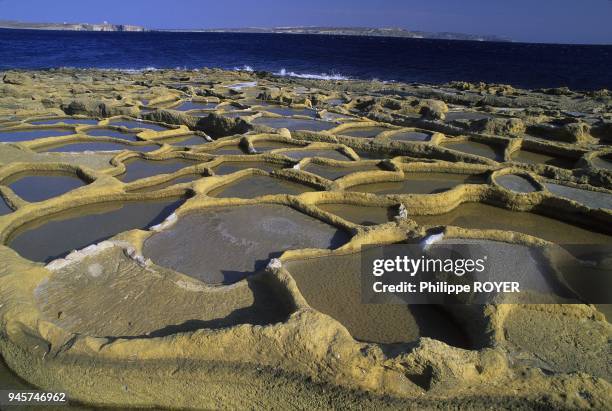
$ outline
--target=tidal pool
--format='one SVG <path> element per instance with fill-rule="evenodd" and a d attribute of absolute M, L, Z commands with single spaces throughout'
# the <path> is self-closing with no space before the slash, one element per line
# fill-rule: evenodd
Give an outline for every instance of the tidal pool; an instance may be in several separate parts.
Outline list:
<path fill-rule="evenodd" d="M 160 223 L 177 208 L 181 205 L 184 200 L 174 198 L 156 201 L 129 201 L 102 203 L 75 208 L 33 221 L 19 228 L 8 241 L 8 245 L 23 257 L 34 261 L 45 262 L 64 256 L 73 250 L 83 248 L 91 244 L 100 242 L 124 231 L 135 229 L 143 229 Z"/>
<path fill-rule="evenodd" d="M 124 132 L 110 128 L 96 128 L 85 131 L 87 135 L 95 137 L 110 137 L 117 138 L 130 141 L 141 141 L 137 138 L 136 133 Z"/>
<path fill-rule="evenodd" d="M 366 171 L 378 171 L 381 169 L 374 165 L 364 166 L 336 167 L 332 166 L 319 164 L 315 163 L 308 163 L 303 169 L 303 170 L 320 176 L 328 179 L 333 180 L 354 173 Z"/>
<path fill-rule="evenodd" d="M 323 121 L 306 119 L 282 118 L 277 118 L 261 117 L 252 121 L 253 124 L 261 125 L 273 128 L 286 128 L 292 131 L 298 130 L 319 131 L 328 130 L 337 126 L 335 123 Z"/>
<path fill-rule="evenodd" d="M 420 337 L 431 337 L 445 342 L 450 345 L 466 348 L 470 345 L 463 332 L 450 316 L 439 307 L 430 305 L 384 304 L 365 304 L 362 300 L 361 260 L 359 252 L 351 254 L 335 255 L 286 262 L 285 266 L 295 280 L 301 293 L 312 307 L 332 317 L 344 325 L 355 339 L 363 342 L 386 343 L 403 343 L 416 341 Z"/>
<path fill-rule="evenodd" d="M 387 194 L 433 194 L 443 192 L 453 188 L 458 185 L 463 184 L 480 184 L 486 181 L 485 177 L 481 175 L 442 173 L 430 172 L 432 173 L 410 173 L 405 180 L 388 182 L 384 182 L 361 184 L 347 188 L 347 191 L 352 191 L 370 193 L 382 195 Z"/>
<path fill-rule="evenodd" d="M 538 191 L 538 187 L 529 179 L 523 176 L 518 175 L 507 174 L 496 178 L 497 183 L 503 187 L 509 190 L 521 193 L 527 193 L 534 192 Z"/>
<path fill-rule="evenodd" d="M 38 151 L 51 152 L 73 152 L 96 151 L 118 151 L 127 150 L 141 152 L 148 152 L 156 150 L 160 148 L 157 144 L 141 145 L 133 145 L 111 142 L 81 142 L 79 143 L 68 143 L 56 146 L 49 146 L 37 149 Z"/>
<path fill-rule="evenodd" d="M 128 128 L 135 128 L 146 129 L 156 131 L 164 131 L 169 129 L 163 126 L 152 123 L 136 121 L 137 120 L 118 120 L 116 121 L 111 121 L 110 125 L 115 126 L 122 126 Z"/>
<path fill-rule="evenodd" d="M 385 127 L 377 126 L 373 126 L 369 127 L 359 127 L 351 128 L 335 133 L 340 135 L 352 137 L 367 138 L 374 138 L 379 134 L 385 131 L 390 131 L 391 129 Z"/>
<path fill-rule="evenodd" d="M 94 125 L 98 124 L 98 120 L 89 118 L 57 118 L 55 119 L 51 119 L 30 121 L 29 124 L 38 125 L 50 125 L 62 123 L 66 124 L 77 125 Z"/>
<path fill-rule="evenodd" d="M 144 256 L 161 266 L 169 268 L 211 284 L 227 284 L 236 282 L 249 275 L 265 268 L 270 258 L 278 257 L 284 251 L 292 249 L 311 248 L 336 248 L 347 242 L 349 238 L 345 232 L 299 212 L 289 207 L 278 205 L 248 205 L 219 208 L 206 209 L 183 216 L 170 228 L 155 234 L 145 241 L 143 252 Z"/>
<path fill-rule="evenodd" d="M 0 142 L 15 142 L 26 141 L 41 138 L 64 136 L 75 134 L 74 130 L 68 129 L 56 128 L 58 129 L 50 128 L 45 129 L 34 129 L 14 131 L 0 131 Z"/>
<path fill-rule="evenodd" d="M 343 161 L 351 160 L 349 157 L 341 153 L 340 151 L 331 149 L 315 149 L 311 150 L 299 150 L 285 151 L 274 153 L 277 154 L 284 155 L 292 159 L 297 160 L 301 160 L 308 157 L 319 157 L 333 159 Z"/>
<path fill-rule="evenodd" d="M 531 164 L 535 165 L 540 164 L 545 164 L 563 168 L 570 169 L 574 167 L 576 160 L 561 156 L 553 156 L 553 155 L 526 150 L 521 149 L 515 152 L 511 155 L 511 160 L 527 164 Z"/>
<path fill-rule="evenodd" d="M 543 215 L 527 212 L 512 211 L 480 203 L 463 203 L 453 210 L 447 213 L 437 215 L 417 216 L 411 216 L 418 224 L 438 226 L 452 225 L 470 229 L 493 229 L 519 232 L 541 238 L 545 240 L 560 244 L 610 244 L 612 240 L 611 236 L 557 220 Z"/>
<path fill-rule="evenodd" d="M 231 161 L 227 162 L 224 162 L 212 168 L 216 175 L 225 175 L 233 173 L 242 170 L 250 168 L 255 168 L 269 172 L 274 170 L 283 168 L 283 165 L 274 163 L 270 163 L 262 161 Z"/>
<path fill-rule="evenodd" d="M 441 147 L 447 148 L 465 153 L 479 156 L 491 159 L 497 161 L 504 161 L 504 151 L 503 147 L 495 145 L 472 141 L 466 141 L 464 142 L 451 142 L 442 144 Z"/>
<path fill-rule="evenodd" d="M 196 165 L 198 162 L 179 158 L 164 160 L 148 160 L 137 158 L 125 162 L 126 169 L 127 169 L 125 173 L 116 177 L 127 183 L 143 178 L 150 177 L 155 175 L 172 173 L 186 167 Z"/>
<path fill-rule="evenodd" d="M 325 211 L 336 215 L 346 220 L 360 225 L 369 226 L 386 223 L 392 220 L 397 213 L 392 207 L 375 207 L 347 204 L 330 204 L 321 204 L 316 206 Z"/>
<path fill-rule="evenodd" d="M 29 202 L 34 202 L 43 201 L 63 194 L 86 184 L 85 182 L 72 173 L 48 171 L 28 171 L 12 175 L 2 183 L 9 186 L 19 197 Z"/>
<path fill-rule="evenodd" d="M 296 195 L 315 190 L 311 187 L 277 178 L 255 175 L 253 176 L 245 177 L 223 186 L 214 189 L 207 194 L 212 197 L 229 198 L 253 198 L 266 195 L 287 194 Z"/>
<path fill-rule="evenodd" d="M 592 208 L 603 208 L 612 209 L 612 194 L 587 190 L 553 183 L 545 183 L 546 188 L 555 195 L 573 200 Z"/>

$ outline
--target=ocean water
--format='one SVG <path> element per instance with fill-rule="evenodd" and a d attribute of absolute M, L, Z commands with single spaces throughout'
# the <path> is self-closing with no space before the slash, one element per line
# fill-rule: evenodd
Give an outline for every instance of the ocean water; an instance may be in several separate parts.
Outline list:
<path fill-rule="evenodd" d="M 269 34 L 151 32 L 139 33 L 112 33 L 12 30 L 0 29 L 0 70 L 13 68 L 36 69 L 60 67 L 99 68 L 136 70 L 143 69 L 216 67 L 227 69 L 237 68 L 270 71 L 281 75 L 338 79 L 351 78 L 409 82 L 442 83 L 454 80 L 495 82 L 528 88 L 568 86 L 573 89 L 586 89 L 612 88 L 612 45 L 562 45 L 364 37 Z"/>

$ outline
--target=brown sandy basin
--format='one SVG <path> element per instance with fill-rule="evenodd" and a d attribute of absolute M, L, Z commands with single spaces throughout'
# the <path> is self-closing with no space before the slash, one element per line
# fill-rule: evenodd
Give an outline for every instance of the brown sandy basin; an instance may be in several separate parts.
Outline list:
<path fill-rule="evenodd" d="M 216 288 L 205 287 L 187 278 L 163 269 L 152 270 L 143 268 L 127 256 L 121 248 L 114 247 L 104 251 L 95 258 L 87 258 L 53 274 L 48 281 L 38 287 L 35 293 L 37 303 L 47 319 L 71 332 L 103 337 L 131 337 L 136 336 L 157 337 L 204 328 L 214 329 L 239 324 L 265 324 L 283 321 L 290 312 L 273 293 L 264 280 L 258 279 L 242 283 L 234 287 Z M 106 321 L 100 321 L 100 316 L 104 317 Z"/>

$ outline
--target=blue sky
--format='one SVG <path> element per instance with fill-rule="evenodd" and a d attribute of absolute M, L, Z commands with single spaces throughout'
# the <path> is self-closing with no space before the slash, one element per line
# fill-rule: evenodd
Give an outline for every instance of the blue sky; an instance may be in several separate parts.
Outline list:
<path fill-rule="evenodd" d="M 300 1 L 280 0 L 106 0 L 102 2 L 83 0 L 0 0 L 0 19 L 12 19 L 25 21 L 70 22 L 96 22 L 129 23 L 143 25 L 150 28 L 207 28 L 261 26 L 294 26 L 299 25 L 395 27 L 427 31 L 450 31 L 467 33 L 500 35 L 519 41 L 612 44 L 612 0 L 304 0 Z"/>

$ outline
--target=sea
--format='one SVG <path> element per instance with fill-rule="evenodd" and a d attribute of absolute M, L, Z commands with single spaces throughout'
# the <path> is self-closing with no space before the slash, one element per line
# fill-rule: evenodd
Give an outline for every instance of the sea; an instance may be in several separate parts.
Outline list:
<path fill-rule="evenodd" d="M 279 75 L 307 78 L 376 80 L 394 82 L 413 82 L 438 84 L 453 81 L 500 83 L 531 89 L 540 88 L 567 87 L 577 90 L 612 89 L 612 45 L 576 45 L 393 38 L 316 35 L 221 33 L 173 32 L 79 32 L 0 29 L 0 70 L 15 69 L 43 69 L 65 67 L 134 70 L 219 68 L 268 71 Z"/>

